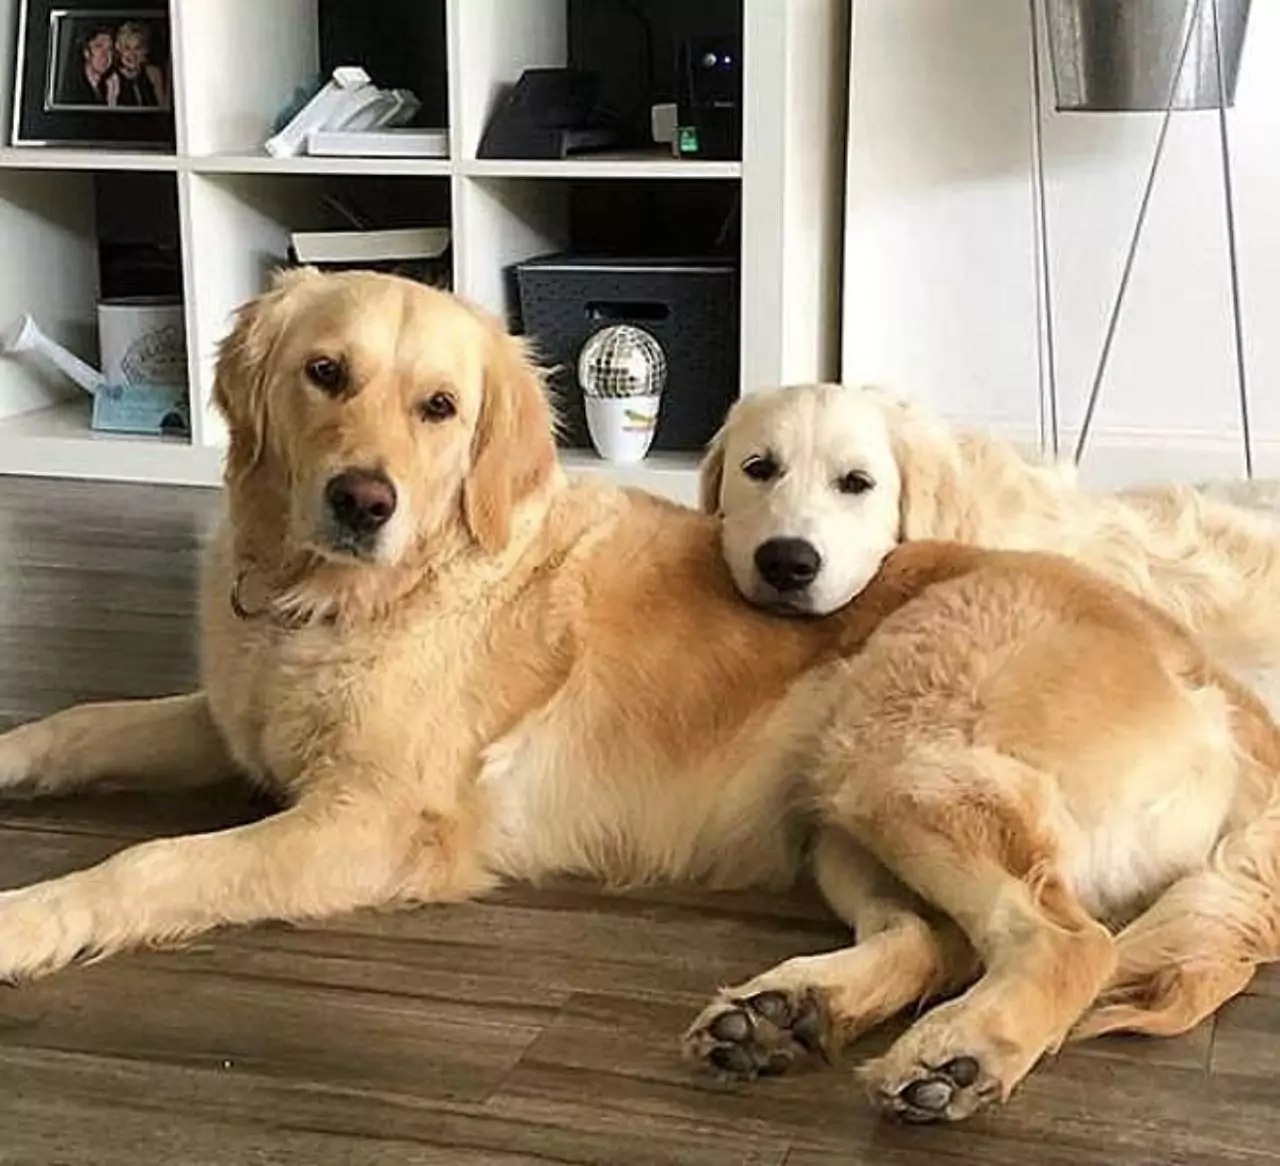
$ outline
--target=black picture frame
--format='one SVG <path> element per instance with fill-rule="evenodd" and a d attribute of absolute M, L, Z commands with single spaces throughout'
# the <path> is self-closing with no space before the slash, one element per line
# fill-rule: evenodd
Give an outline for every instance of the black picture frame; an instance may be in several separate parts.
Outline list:
<path fill-rule="evenodd" d="M 63 146 L 89 148 L 172 151 L 175 144 L 171 26 L 167 0 L 21 0 L 17 34 L 12 146 Z"/>

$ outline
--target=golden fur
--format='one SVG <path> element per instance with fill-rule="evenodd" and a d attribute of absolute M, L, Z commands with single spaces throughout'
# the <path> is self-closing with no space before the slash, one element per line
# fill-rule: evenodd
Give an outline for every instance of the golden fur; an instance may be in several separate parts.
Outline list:
<path fill-rule="evenodd" d="M 541 386 L 517 342 L 455 298 L 388 277 L 291 275 L 243 311 L 218 360 L 217 399 L 229 421 L 228 522 L 208 553 L 202 614 L 205 689 L 187 697 L 76 708 L 0 736 L 0 785 L 59 792 L 110 778 L 191 783 L 241 772 L 277 791 L 285 808 L 263 821 L 220 833 L 145 842 L 85 871 L 0 895 L 0 975 L 17 980 L 129 947 L 177 940 L 221 924 L 322 916 L 364 906 L 460 899 L 507 879 L 576 870 L 615 884 L 694 877 L 718 886 L 788 882 L 808 853 L 833 908 L 858 931 L 858 947 L 790 963 L 718 998 L 686 1035 L 686 1050 L 726 1072 L 776 1071 L 805 1050 L 830 1050 L 894 1011 L 984 973 L 962 998 L 933 1010 L 865 1073 L 874 1098 L 908 1118 L 956 1118 L 1007 1092 L 1076 1025 L 1178 1031 L 1240 989 L 1257 962 L 1275 957 L 1278 731 L 1250 694 L 1214 670 L 1184 631 L 1148 606 L 1062 559 L 923 542 L 896 550 L 858 600 L 824 620 L 781 619 L 743 604 L 721 559 L 716 520 L 642 494 L 562 478 Z M 326 481 L 352 467 L 380 470 L 398 491 L 395 516 L 360 550 L 340 549 L 325 505 Z M 348 373 L 333 391 L 319 391 L 308 369 L 321 356 Z M 428 420 L 421 402 L 443 393 L 454 411 Z M 1116 938 L 1098 921 L 1134 918 Z"/>

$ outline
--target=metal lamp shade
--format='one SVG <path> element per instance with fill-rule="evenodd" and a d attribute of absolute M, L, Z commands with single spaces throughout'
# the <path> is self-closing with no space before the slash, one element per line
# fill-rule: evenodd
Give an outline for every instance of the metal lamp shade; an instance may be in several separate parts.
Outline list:
<path fill-rule="evenodd" d="M 1152 111 L 1230 107 L 1233 103 L 1251 0 L 1046 0 L 1046 16 L 1058 111 Z M 1220 75 L 1226 92 L 1222 101 L 1219 88 Z"/>

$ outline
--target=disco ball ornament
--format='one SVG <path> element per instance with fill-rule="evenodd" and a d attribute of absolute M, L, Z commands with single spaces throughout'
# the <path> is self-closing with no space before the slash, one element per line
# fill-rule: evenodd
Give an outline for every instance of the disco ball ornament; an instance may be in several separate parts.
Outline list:
<path fill-rule="evenodd" d="M 583 346 L 578 359 L 578 380 L 583 392 L 588 431 L 601 458 L 615 462 L 637 462 L 645 456 L 653 440 L 657 425 L 661 396 L 665 385 L 667 364 L 662 346 L 650 332 L 632 325 L 621 324 L 606 327 L 593 334 Z"/>

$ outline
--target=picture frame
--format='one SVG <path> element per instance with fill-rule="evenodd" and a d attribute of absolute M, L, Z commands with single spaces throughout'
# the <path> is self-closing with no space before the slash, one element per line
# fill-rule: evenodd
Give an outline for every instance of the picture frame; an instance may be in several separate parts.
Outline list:
<path fill-rule="evenodd" d="M 11 145 L 166 151 L 175 148 L 170 15 L 167 0 L 21 0 L 18 19 Z"/>

